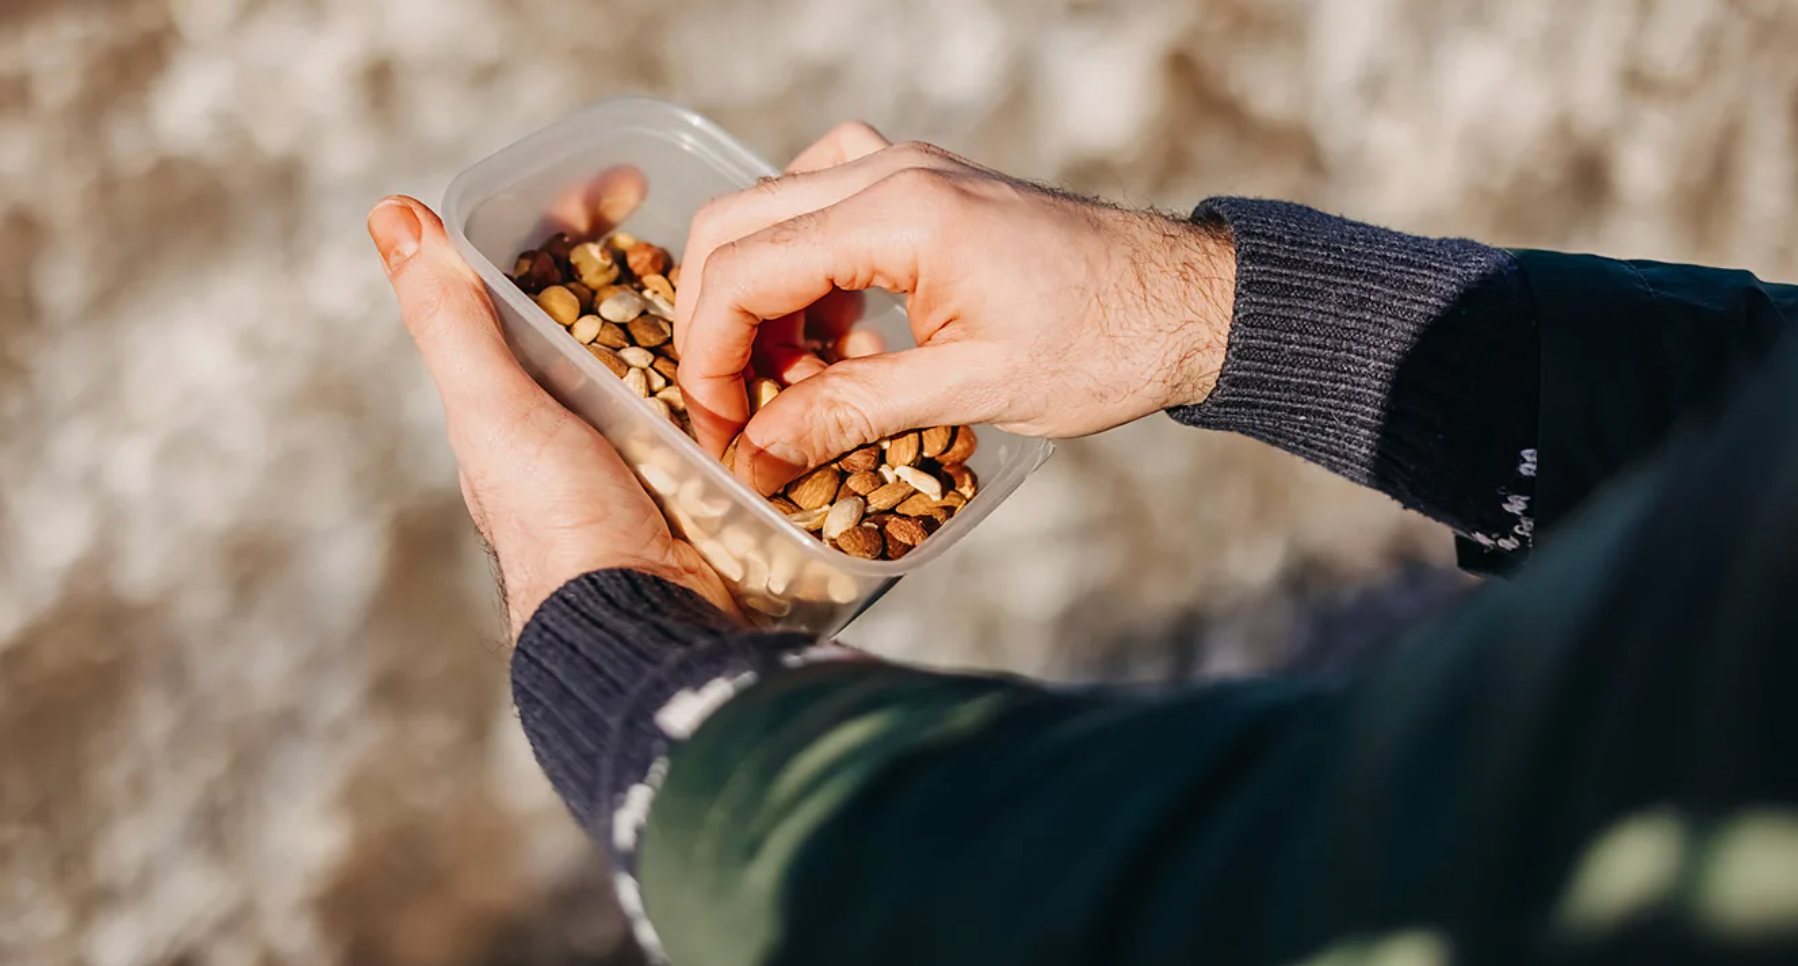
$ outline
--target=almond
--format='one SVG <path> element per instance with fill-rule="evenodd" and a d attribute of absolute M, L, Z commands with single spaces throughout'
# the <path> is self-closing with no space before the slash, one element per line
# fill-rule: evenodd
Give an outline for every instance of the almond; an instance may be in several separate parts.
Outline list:
<path fill-rule="evenodd" d="M 794 513 L 802 512 L 800 507 L 789 500 L 782 496 L 777 495 L 768 498 L 770 503 L 784 514 L 790 515 Z"/>
<path fill-rule="evenodd" d="M 956 428 L 955 438 L 952 444 L 937 457 L 942 464 L 964 463 L 973 455 L 977 447 L 977 437 L 971 426 L 961 426 Z"/>
<path fill-rule="evenodd" d="M 885 461 L 888 465 L 895 467 L 914 465 L 919 458 L 921 448 L 919 434 L 914 431 L 891 437 L 886 448 Z"/>
<path fill-rule="evenodd" d="M 914 546 L 890 539 L 886 539 L 884 553 L 885 559 L 892 560 L 900 559 L 912 550 Z"/>
<path fill-rule="evenodd" d="M 875 470 L 881 463 L 881 453 L 878 447 L 872 446 L 866 446 L 852 451 L 840 458 L 837 462 L 838 467 L 846 472 L 853 473 L 858 473 Z"/>
<path fill-rule="evenodd" d="M 860 524 L 845 531 L 837 537 L 836 545 L 842 552 L 861 559 L 878 559 L 883 554 L 885 542 L 880 530 L 870 524 Z"/>
<path fill-rule="evenodd" d="M 786 492 L 787 497 L 804 509 L 814 509 L 827 505 L 835 495 L 840 481 L 839 473 L 832 467 L 826 466 L 816 469 L 788 485 Z"/>
<path fill-rule="evenodd" d="M 827 540 L 835 540 L 844 532 L 860 524 L 865 510 L 865 502 L 859 497 L 851 496 L 832 505 L 822 526 L 822 533 Z"/>
<path fill-rule="evenodd" d="M 851 473 L 844 481 L 844 485 L 852 494 L 865 497 L 885 485 L 885 481 L 876 473 L 867 471 Z"/>
<path fill-rule="evenodd" d="M 936 501 L 924 493 L 915 493 L 900 503 L 895 508 L 898 513 L 907 516 L 915 516 L 932 515 L 937 510 Z"/>
<path fill-rule="evenodd" d="M 909 546 L 915 546 L 922 542 L 929 534 L 924 524 L 910 517 L 898 516 L 887 520 L 884 527 L 884 532 L 889 549 L 897 542 Z"/>
<path fill-rule="evenodd" d="M 587 286 L 577 281 L 572 281 L 564 284 L 565 288 L 575 295 L 582 313 L 589 313 L 593 307 L 593 291 Z"/>
<path fill-rule="evenodd" d="M 665 356 L 658 356 L 652 363 L 652 368 L 671 382 L 675 382 L 679 363 Z"/>
<path fill-rule="evenodd" d="M 955 428 L 950 426 L 938 426 L 922 430 L 920 434 L 921 450 L 923 456 L 929 458 L 936 458 L 950 446 L 955 436 Z"/>
<path fill-rule="evenodd" d="M 895 466 L 894 471 L 899 479 L 909 484 L 920 493 L 929 497 L 932 502 L 939 500 L 943 493 L 942 483 L 933 475 L 921 469 L 911 466 Z"/>
<path fill-rule="evenodd" d="M 630 320 L 627 326 L 633 340 L 639 346 L 647 348 L 655 348 L 669 341 L 672 335 L 672 330 L 664 320 L 653 315 L 644 314 Z"/>
<path fill-rule="evenodd" d="M 884 511 L 892 509 L 914 495 L 916 491 L 911 485 L 902 481 L 896 481 L 884 485 L 867 495 L 867 507 L 877 511 Z"/>
<path fill-rule="evenodd" d="M 630 366 L 621 359 L 616 352 L 611 349 L 596 344 L 587 346 L 588 351 L 618 377 L 623 378 L 628 372 L 632 371 Z"/>
<path fill-rule="evenodd" d="M 620 325 L 613 323 L 603 323 L 594 341 L 601 345 L 615 349 L 623 349 L 632 345 L 626 330 Z"/>

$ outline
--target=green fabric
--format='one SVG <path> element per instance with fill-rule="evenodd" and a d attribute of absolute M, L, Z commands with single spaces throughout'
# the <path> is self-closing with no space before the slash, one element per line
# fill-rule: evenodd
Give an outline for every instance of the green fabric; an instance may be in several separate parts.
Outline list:
<path fill-rule="evenodd" d="M 1159 693 L 1055 693 L 1022 681 L 945 676 L 876 665 L 819 666 L 776 676 L 726 704 L 676 754 L 647 826 L 638 868 L 646 906 L 675 964 L 959 964 L 1727 962 L 1798 953 L 1798 508 L 1798 344 L 1787 342 L 1767 361 L 1792 291 L 1733 274 L 1525 252 L 1521 259 L 1542 306 L 1544 395 L 1540 491 L 1556 535 L 1513 580 L 1489 584 L 1464 605 L 1411 632 L 1392 657 L 1343 686 L 1263 677 Z"/>

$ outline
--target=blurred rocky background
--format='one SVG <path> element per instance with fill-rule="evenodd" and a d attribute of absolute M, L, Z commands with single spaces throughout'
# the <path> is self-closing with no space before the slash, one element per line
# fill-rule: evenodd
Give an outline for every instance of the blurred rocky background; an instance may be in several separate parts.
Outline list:
<path fill-rule="evenodd" d="M 577 964 L 631 960 L 594 857 L 538 774 L 511 716 L 486 564 L 465 521 L 434 398 L 397 320 L 360 223 L 372 200 L 397 189 L 435 200 L 456 170 L 578 106 L 620 91 L 653 92 L 699 109 L 778 160 L 844 118 L 868 118 L 894 137 L 934 140 L 996 167 L 1136 203 L 1182 208 L 1217 191 L 1287 196 L 1415 230 L 1642 256 L 1715 260 L 1790 277 L 1798 251 L 1798 9 L 1772 0 L 916 0 L 0 0 L 0 962 L 92 966 Z M 888 655 L 1071 677 L 1162 678 L 1261 667 L 1293 656 L 1319 614 L 1346 600 L 1362 618 L 1400 615 L 1454 592 L 1445 532 L 1262 446 L 1151 421 L 1069 445 L 941 566 L 904 582 L 850 636 Z"/>

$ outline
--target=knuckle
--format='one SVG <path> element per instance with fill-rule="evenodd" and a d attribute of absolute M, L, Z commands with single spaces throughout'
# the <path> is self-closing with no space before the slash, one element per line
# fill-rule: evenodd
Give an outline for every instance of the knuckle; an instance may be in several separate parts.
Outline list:
<path fill-rule="evenodd" d="M 814 414 L 815 418 L 813 435 L 819 457 L 835 456 L 841 449 L 862 445 L 878 438 L 869 400 L 855 383 L 839 379 L 824 393 Z"/>
<path fill-rule="evenodd" d="M 894 150 L 917 165 L 934 165 L 953 157 L 944 149 L 931 143 L 919 141 L 908 141 L 895 146 Z"/>

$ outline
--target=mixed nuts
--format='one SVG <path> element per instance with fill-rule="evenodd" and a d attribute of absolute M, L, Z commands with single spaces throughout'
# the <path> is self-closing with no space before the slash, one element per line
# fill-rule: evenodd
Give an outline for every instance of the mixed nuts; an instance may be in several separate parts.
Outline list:
<path fill-rule="evenodd" d="M 672 340 L 672 322 L 680 269 L 666 250 L 619 231 L 597 240 L 578 241 L 562 233 L 517 258 L 511 277 L 514 283 L 648 405 L 693 437 L 693 431 L 675 375 L 679 359 Z M 978 479 L 966 462 L 978 446 L 972 427 L 937 426 L 901 433 L 857 449 L 799 476 L 768 500 L 789 522 L 842 552 L 861 559 L 899 559 L 920 544 L 977 494 Z M 747 386 L 752 414 L 783 391 L 776 379 L 756 377 Z M 726 466 L 734 465 L 739 440 L 733 440 L 722 456 Z M 835 361 L 830 346 L 813 346 L 826 361 Z"/>

